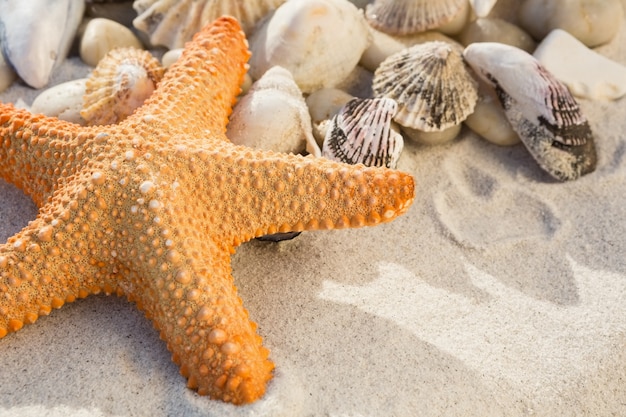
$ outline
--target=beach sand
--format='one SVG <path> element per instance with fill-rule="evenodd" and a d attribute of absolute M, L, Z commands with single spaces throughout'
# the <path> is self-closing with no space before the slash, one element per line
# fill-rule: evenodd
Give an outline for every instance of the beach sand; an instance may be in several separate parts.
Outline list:
<path fill-rule="evenodd" d="M 497 148 L 466 130 L 450 145 L 427 147 L 406 143 L 398 168 L 414 175 L 417 186 L 415 202 L 407 214 L 390 223 L 372 228 L 308 233 L 278 244 L 254 241 L 241 245 L 233 258 L 233 273 L 239 292 L 277 367 L 265 397 L 252 405 L 237 407 L 198 396 L 188 388 L 155 329 L 140 311 L 121 297 L 92 296 L 71 304 L 0 340 L 0 416 L 504 416 L 595 416 L 626 415 L 626 135 L 626 98 L 613 102 L 579 101 L 595 135 L 599 159 L 597 171 L 571 183 L 556 182 L 540 169 L 522 145 Z M 36 208 L 30 199 L 11 186 L 0 181 L 0 242 L 5 240 L 36 217 Z M 626 28 L 625 24 L 616 39 L 598 50 L 626 66 Z M 54 83 L 84 75 L 89 70 L 71 59 L 55 73 Z M 31 102 L 37 92 L 17 86 L 0 95 L 0 100 Z"/>

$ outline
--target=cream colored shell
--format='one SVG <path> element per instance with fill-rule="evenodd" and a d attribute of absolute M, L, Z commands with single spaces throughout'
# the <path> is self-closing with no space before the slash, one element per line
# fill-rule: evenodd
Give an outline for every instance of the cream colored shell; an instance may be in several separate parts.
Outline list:
<path fill-rule="evenodd" d="M 366 7 L 366 17 L 371 26 L 379 30 L 396 35 L 406 35 L 436 29 L 448 34 L 453 34 L 459 32 L 467 20 L 469 12 L 469 4 L 467 0 L 375 0 Z"/>
<path fill-rule="evenodd" d="M 434 41 L 413 46 L 388 57 L 379 67 L 375 73 L 373 87 L 375 96 L 392 98 L 398 102 L 399 108 L 394 120 L 403 126 L 428 132 L 440 131 L 459 124 L 473 112 L 478 97 L 477 84 L 468 71 L 463 61 L 460 48 L 445 42 Z"/>
<path fill-rule="evenodd" d="M 309 93 L 322 88 L 335 87 L 347 77 L 357 65 L 360 57 L 371 41 L 367 23 L 361 12 L 353 5 L 345 0 L 289 0 L 277 9 L 273 16 L 263 24 L 250 40 L 250 47 L 252 54 L 250 61 L 250 73 L 253 79 L 257 79 L 272 66 L 279 65 L 290 71 L 302 92 Z"/>
<path fill-rule="evenodd" d="M 83 108 L 80 113 L 88 125 L 99 125 L 114 124 L 119 122 L 128 116 L 150 96 L 163 76 L 164 71 L 158 60 L 147 51 L 134 48 L 118 48 L 109 52 L 99 63 L 92 73 L 87 82 L 85 95 L 83 99 Z"/>
<path fill-rule="evenodd" d="M 133 6 L 138 15 L 133 21 L 134 27 L 148 34 L 151 44 L 156 46 L 160 45 L 165 46 L 169 49 L 182 48 L 187 41 L 206 24 L 213 21 L 223 15 L 229 15 L 238 19 L 245 33 L 249 34 L 260 19 L 276 8 L 287 0 L 135 0 Z"/>

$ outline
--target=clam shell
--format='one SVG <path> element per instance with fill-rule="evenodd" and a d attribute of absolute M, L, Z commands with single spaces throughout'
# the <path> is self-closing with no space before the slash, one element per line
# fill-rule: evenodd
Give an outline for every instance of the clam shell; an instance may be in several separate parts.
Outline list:
<path fill-rule="evenodd" d="M 444 33 L 453 34 L 461 30 L 468 18 L 469 5 L 467 0 L 376 0 L 366 7 L 366 17 L 371 26 L 384 32 L 397 35 L 407 35 L 434 29 L 438 29 Z"/>
<path fill-rule="evenodd" d="M 368 99 L 354 98 L 347 102 L 338 114 L 334 116 L 323 143 L 322 156 L 334 160 L 351 164 L 361 163 L 370 166 L 385 166 L 391 168 L 395 168 L 403 147 L 403 137 L 391 128 L 392 119 L 397 110 L 397 105 L 395 101 L 386 98 L 376 99 Z"/>
<path fill-rule="evenodd" d="M 118 48 L 109 52 L 98 64 L 87 81 L 85 95 L 83 99 L 83 108 L 80 113 L 89 125 L 96 125 L 115 124 L 132 114 L 134 110 L 142 105 L 146 98 L 150 96 L 163 76 L 164 71 L 158 60 L 152 56 L 150 52 L 133 48 Z"/>
<path fill-rule="evenodd" d="M 287 0 L 135 0 L 133 7 L 137 12 L 138 16 L 132 21 L 134 27 L 148 34 L 152 45 L 161 45 L 171 49 L 183 47 L 201 27 L 223 15 L 229 15 L 237 18 L 244 31 L 249 34 L 259 20 Z"/>
<path fill-rule="evenodd" d="M 227 129 L 227 136 L 233 143 L 259 149 L 271 150 L 286 153 L 300 153 L 306 149 L 316 156 L 320 156 L 319 147 L 313 138 L 311 122 L 308 110 L 301 92 L 289 72 L 284 68 L 277 66 L 267 71 L 261 78 L 254 83 L 247 94 L 243 96 L 234 108 Z"/>
<path fill-rule="evenodd" d="M 361 12 L 352 4 L 344 0 L 290 0 L 279 7 L 270 19 L 264 22 L 250 40 L 250 47 L 252 54 L 250 61 L 250 73 L 253 79 L 257 79 L 270 68 L 276 65 L 282 66 L 290 71 L 302 92 L 309 93 L 322 88 L 334 87 L 350 75 L 370 41 L 370 36 L 367 23 Z"/>
<path fill-rule="evenodd" d="M 494 88 L 500 102 L 510 123 L 532 155 L 543 169 L 559 180 L 572 180 L 595 170 L 597 160 L 593 136 L 587 120 L 581 112 L 578 104 L 565 85 L 558 80 L 533 57 L 521 49 L 498 43 L 475 43 L 467 47 L 464 52 L 464 57 L 478 75 Z"/>
<path fill-rule="evenodd" d="M 392 98 L 398 103 L 399 109 L 394 120 L 403 126 L 424 131 L 440 131 L 461 123 L 474 109 L 477 99 L 477 84 L 468 71 L 461 56 L 461 49 L 448 43 L 435 41 L 413 46 L 388 57 L 375 72 L 373 87 L 375 96 Z"/>

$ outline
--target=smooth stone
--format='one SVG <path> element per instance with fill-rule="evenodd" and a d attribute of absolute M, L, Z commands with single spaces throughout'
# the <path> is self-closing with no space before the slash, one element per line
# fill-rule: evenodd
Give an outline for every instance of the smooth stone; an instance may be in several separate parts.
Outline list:
<path fill-rule="evenodd" d="M 423 145 L 441 145 L 453 141 L 459 134 L 463 124 L 459 124 L 440 131 L 428 132 L 401 126 L 401 131 L 403 132 L 404 136 L 414 141 Z"/>
<path fill-rule="evenodd" d="M 476 104 L 474 111 L 464 122 L 471 130 L 486 140 L 494 144 L 502 146 L 510 146 L 522 142 L 518 135 L 513 129 L 505 114 L 499 101 L 493 92 L 489 90 L 487 86 L 480 82 L 479 85 L 479 98 Z"/>
<path fill-rule="evenodd" d="M 608 58 L 593 51 L 567 32 L 558 29 L 553 31 L 543 40 L 534 53 L 534 57 L 540 61 L 550 72 L 567 85 L 572 94 L 580 98 L 614 100 L 626 95 L 626 67 Z"/>
<path fill-rule="evenodd" d="M 564 29 L 589 47 L 594 47 L 608 42 L 613 39 L 623 22 L 624 18 L 624 11 L 621 0 L 525 0 L 521 5 L 519 11 L 519 24 L 536 39 L 541 40 L 554 29 Z"/>
<path fill-rule="evenodd" d="M 85 125 L 86 123 L 80 114 L 83 104 L 83 97 L 85 93 L 87 78 L 82 78 L 62 83 L 45 90 L 35 98 L 29 110 L 33 113 L 39 113 L 78 124 Z"/>
<path fill-rule="evenodd" d="M 371 34 L 372 40 L 371 44 L 366 48 L 360 60 L 359 64 L 371 72 L 375 72 L 379 65 L 388 57 L 402 50 L 415 45 L 431 41 L 441 41 L 459 45 L 455 40 L 439 32 L 433 31 L 429 31 L 407 36 L 394 36 L 370 27 L 369 29 Z"/>
<path fill-rule="evenodd" d="M 498 42 L 517 47 L 531 53 L 535 50 L 536 44 L 532 37 L 522 29 L 517 26 L 502 19 L 496 18 L 479 18 L 468 24 L 459 35 L 460 42 L 465 46 L 477 42 Z"/>
<path fill-rule="evenodd" d="M 95 67 L 102 58 L 110 51 L 116 48 L 123 47 L 131 47 L 143 49 L 143 45 L 130 29 L 118 23 L 108 19 L 100 18 L 95 18 L 87 23 L 80 44 L 80 58 L 87 64 Z"/>
<path fill-rule="evenodd" d="M 181 55 L 183 51 L 183 48 L 177 48 L 169 50 L 165 53 L 164 54 L 161 59 L 162 66 L 167 69 L 171 65 L 178 60 L 178 59 Z"/>
<path fill-rule="evenodd" d="M 0 0 L 0 43 L 5 58 L 25 83 L 34 88 L 42 88 L 48 83 L 52 70 L 65 59 L 73 41 L 74 36 L 84 13 L 85 5 L 84 0 Z"/>

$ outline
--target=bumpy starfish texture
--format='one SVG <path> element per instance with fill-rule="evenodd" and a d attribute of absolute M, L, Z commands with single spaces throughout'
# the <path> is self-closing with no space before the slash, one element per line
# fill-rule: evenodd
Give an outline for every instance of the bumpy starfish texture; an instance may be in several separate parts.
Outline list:
<path fill-rule="evenodd" d="M 28 193 L 40 208 L 38 216 L 0 248 L 0 338 L 68 302 L 98 293 L 125 295 L 151 318 L 189 385 L 200 394 L 239 404 L 253 401 L 263 394 L 274 367 L 233 285 L 230 261 L 235 245 L 267 233 L 363 226 L 388 221 L 407 210 L 415 194 L 412 176 L 382 168 L 351 166 L 326 160 L 252 150 L 229 143 L 224 129 L 249 58 L 245 38 L 235 19 L 223 17 L 199 32 L 144 106 L 118 125 L 83 127 L 0 104 L 0 175 Z"/>

